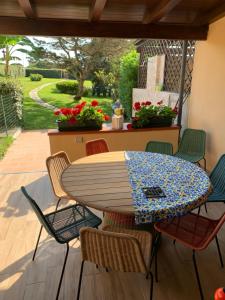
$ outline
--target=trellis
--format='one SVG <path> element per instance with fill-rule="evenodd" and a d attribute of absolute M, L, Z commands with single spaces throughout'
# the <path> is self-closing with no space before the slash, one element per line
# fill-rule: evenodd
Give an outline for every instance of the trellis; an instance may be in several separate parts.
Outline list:
<path fill-rule="evenodd" d="M 183 41 L 179 40 L 157 40 L 150 39 L 146 40 L 139 40 L 137 44 L 137 50 L 140 54 L 140 60 L 138 82 L 138 88 L 146 88 L 147 72 L 147 66 L 148 58 L 153 56 L 160 55 L 165 55 L 165 64 L 163 90 L 176 93 L 180 93 L 180 84 L 182 64 L 183 45 Z M 195 50 L 195 41 L 189 40 L 187 43 L 187 48 L 186 63 L 184 83 L 184 91 L 183 102 L 185 102 L 188 97 L 190 93 L 193 67 L 194 56 Z"/>

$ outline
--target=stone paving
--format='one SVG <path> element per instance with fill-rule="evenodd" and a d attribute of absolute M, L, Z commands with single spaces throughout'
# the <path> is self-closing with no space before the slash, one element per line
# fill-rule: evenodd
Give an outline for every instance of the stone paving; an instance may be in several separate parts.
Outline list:
<path fill-rule="evenodd" d="M 45 162 L 46 158 L 50 155 L 50 151 L 48 138 L 47 134 L 48 130 L 35 130 L 33 131 L 23 131 L 17 138 L 10 147 L 7 152 L 4 158 L 0 162 L 0 174 L 31 172 L 39 172 L 46 171 L 46 167 Z"/>
<path fill-rule="evenodd" d="M 47 83 L 40 86 L 34 89 L 29 92 L 29 97 L 30 97 L 39 105 L 45 108 L 52 110 L 56 110 L 58 108 L 44 101 L 39 97 L 38 92 L 45 87 L 56 83 L 54 82 L 52 83 Z"/>

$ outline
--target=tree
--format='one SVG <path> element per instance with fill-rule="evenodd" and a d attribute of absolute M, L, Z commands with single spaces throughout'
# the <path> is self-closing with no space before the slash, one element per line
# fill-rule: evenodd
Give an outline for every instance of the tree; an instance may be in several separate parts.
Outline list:
<path fill-rule="evenodd" d="M 9 66 L 12 60 L 13 61 L 20 61 L 20 58 L 17 56 L 15 54 L 16 51 L 20 51 L 20 50 L 16 48 L 16 47 L 23 38 L 22 36 L 0 36 L 0 49 L 1 49 L 3 54 L 3 58 L 0 60 L 3 61 L 5 63 L 5 67 L 4 72 L 6 77 L 7 76 L 9 75 Z"/>
<path fill-rule="evenodd" d="M 138 71 L 139 59 L 139 55 L 136 50 L 132 50 L 121 58 L 120 67 L 119 91 L 119 96 L 122 104 L 125 110 L 127 118 L 131 118 L 132 114 L 132 92 L 133 88 L 137 86 Z"/>

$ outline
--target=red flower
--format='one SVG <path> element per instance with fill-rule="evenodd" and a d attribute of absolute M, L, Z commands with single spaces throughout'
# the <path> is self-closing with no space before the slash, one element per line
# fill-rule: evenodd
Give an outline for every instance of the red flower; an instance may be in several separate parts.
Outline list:
<path fill-rule="evenodd" d="M 178 112 L 178 108 L 176 107 L 174 107 L 173 112 L 177 114 Z"/>
<path fill-rule="evenodd" d="M 148 106 L 149 106 L 153 103 L 150 101 L 146 101 L 145 105 Z"/>
<path fill-rule="evenodd" d="M 78 115 L 79 113 L 80 115 L 81 109 L 79 108 L 75 108 L 71 110 L 71 114 L 74 116 Z"/>
<path fill-rule="evenodd" d="M 98 109 L 97 112 L 102 113 L 103 113 L 102 109 Z"/>
<path fill-rule="evenodd" d="M 141 105 L 141 106 L 145 106 L 146 104 L 146 102 L 142 102 Z"/>
<path fill-rule="evenodd" d="M 86 101 L 84 101 L 80 103 L 80 106 L 83 107 L 86 105 Z"/>
<path fill-rule="evenodd" d="M 54 115 L 58 116 L 60 114 L 60 110 L 56 110 L 55 112 L 54 110 Z"/>
<path fill-rule="evenodd" d="M 137 111 L 141 109 L 141 107 L 140 102 L 135 102 L 134 105 L 134 109 Z"/>
<path fill-rule="evenodd" d="M 96 100 L 94 100 L 91 102 L 91 106 L 95 107 L 98 106 L 98 101 Z"/>
<path fill-rule="evenodd" d="M 105 121 L 109 121 L 110 120 L 110 116 L 106 115 L 104 117 Z"/>
<path fill-rule="evenodd" d="M 74 125 L 77 121 L 75 117 L 71 117 L 73 118 L 70 118 L 68 122 L 69 122 L 70 125 Z"/>
<path fill-rule="evenodd" d="M 62 114 L 66 116 L 71 115 L 71 109 L 69 108 L 61 108 L 60 110 Z"/>
<path fill-rule="evenodd" d="M 163 100 L 160 101 L 156 103 L 158 104 L 159 105 L 163 104 Z"/>
<path fill-rule="evenodd" d="M 127 128 L 128 130 L 132 129 L 132 124 L 127 124 Z"/>

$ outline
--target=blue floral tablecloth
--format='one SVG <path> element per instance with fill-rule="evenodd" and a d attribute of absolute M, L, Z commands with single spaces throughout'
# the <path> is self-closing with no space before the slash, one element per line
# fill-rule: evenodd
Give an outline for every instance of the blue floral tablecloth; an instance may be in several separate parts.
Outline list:
<path fill-rule="evenodd" d="M 127 151 L 125 154 L 125 159 L 127 164 L 130 183 L 133 191 L 132 192 L 133 203 L 135 210 L 135 220 L 136 224 L 155 222 L 168 218 L 183 215 L 197 207 L 206 201 L 208 195 L 211 191 L 211 185 L 208 175 L 200 168 L 196 165 L 178 158 L 166 155 L 156 153 Z M 147 198 L 141 189 L 144 187 L 152 187 L 155 186 L 159 186 L 164 192 L 166 196 L 165 198 Z"/>

